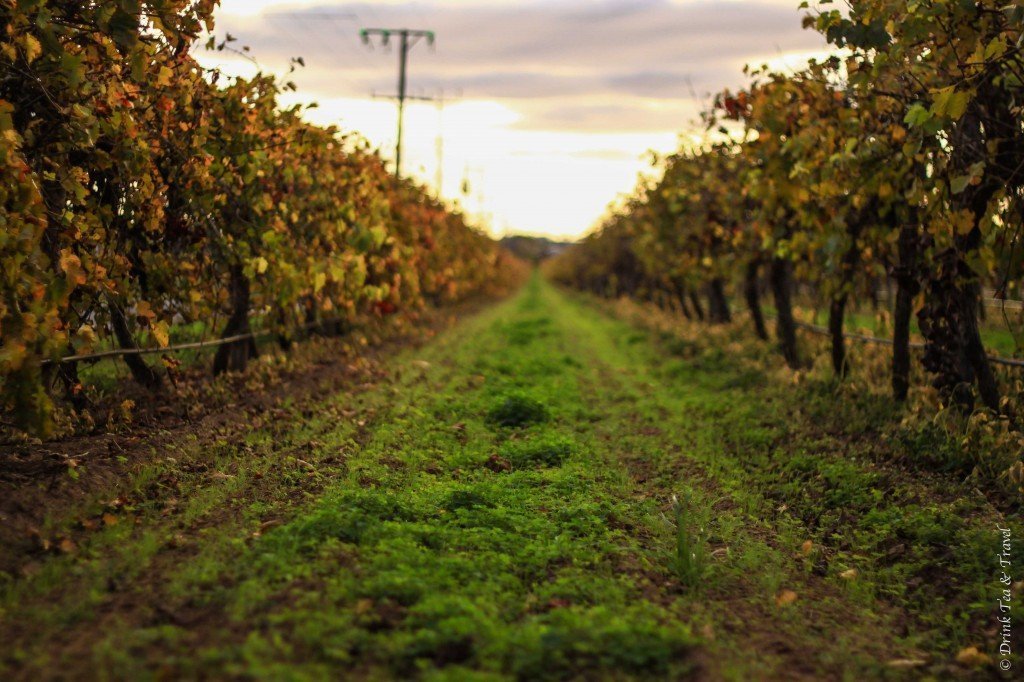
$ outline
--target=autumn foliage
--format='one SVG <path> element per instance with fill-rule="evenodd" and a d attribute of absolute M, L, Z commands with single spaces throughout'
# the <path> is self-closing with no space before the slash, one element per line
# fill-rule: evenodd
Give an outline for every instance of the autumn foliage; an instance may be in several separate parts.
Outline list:
<path fill-rule="evenodd" d="M 892 380 L 895 397 L 906 398 L 910 373 L 909 330 L 914 313 L 925 342 L 923 364 L 944 400 L 970 410 L 977 402 L 994 411 L 1006 409 L 979 333 L 979 300 L 983 286 L 1000 296 L 1020 294 L 1022 221 L 1024 196 L 1024 5 L 996 0 L 851 0 L 842 11 L 826 1 L 805 17 L 805 26 L 819 30 L 845 55 L 811 63 L 798 73 L 751 72 L 751 85 L 739 92 L 721 92 L 705 115 L 707 141 L 666 158 L 660 178 L 642 184 L 634 197 L 614 211 L 597 232 L 551 267 L 561 281 L 608 295 L 634 295 L 677 307 L 689 315 L 716 322 L 730 319 L 727 287 L 741 289 L 759 336 L 768 338 L 759 296 L 767 288 L 776 311 L 778 343 L 787 363 L 796 369 L 806 364 L 796 337 L 791 298 L 795 282 L 828 302 L 834 371 L 847 372 L 842 319 L 851 298 L 872 296 L 878 282 L 890 280 L 895 288 Z"/>
<path fill-rule="evenodd" d="M 63 384 L 73 401 L 80 388 L 74 364 L 53 361 L 93 349 L 106 340 L 123 348 L 167 345 L 173 325 L 197 321 L 220 324 L 223 336 L 246 335 L 255 321 L 285 341 L 317 324 L 364 315 L 390 315 L 498 289 L 520 272 L 496 244 L 411 182 L 396 183 L 379 157 L 354 137 L 304 122 L 299 108 L 282 109 L 277 97 L 292 85 L 266 75 L 234 80 L 202 68 L 189 52 L 198 35 L 211 29 L 215 0 L 115 0 L 100 2 L 0 0 L 0 197 L 0 400 L 21 427 L 46 434 L 51 420 L 50 386 Z M 252 351 L 252 342 L 223 345 L 214 363 L 217 370 L 241 369 Z M 134 378 L 154 387 L 161 377 L 136 356 L 128 359 Z"/>

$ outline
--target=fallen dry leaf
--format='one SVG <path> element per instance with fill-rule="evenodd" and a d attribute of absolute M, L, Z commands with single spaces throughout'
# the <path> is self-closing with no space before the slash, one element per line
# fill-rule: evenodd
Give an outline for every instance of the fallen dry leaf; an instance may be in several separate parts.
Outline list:
<path fill-rule="evenodd" d="M 970 646 L 960 650 L 956 657 L 956 661 L 961 664 L 966 666 L 977 667 L 990 664 L 992 659 L 986 654 L 982 652 L 975 646 Z"/>
<path fill-rule="evenodd" d="M 791 590 L 787 589 L 782 591 L 775 597 L 776 605 L 780 607 L 789 605 L 795 602 L 798 597 L 797 593 Z"/>
<path fill-rule="evenodd" d="M 851 580 L 857 577 L 858 573 L 857 569 L 851 568 L 840 573 L 839 576 L 842 579 L 847 580 Z"/>
<path fill-rule="evenodd" d="M 814 543 L 810 540 L 806 540 L 801 546 L 801 553 L 805 556 L 809 556 L 814 548 Z"/>

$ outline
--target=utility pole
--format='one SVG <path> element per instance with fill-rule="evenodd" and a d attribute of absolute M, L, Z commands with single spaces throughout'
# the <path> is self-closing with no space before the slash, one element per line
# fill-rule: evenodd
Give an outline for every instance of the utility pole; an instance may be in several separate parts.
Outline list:
<path fill-rule="evenodd" d="M 445 105 L 456 99 L 460 99 L 462 94 L 461 88 L 458 90 L 454 98 L 450 97 L 446 98 L 442 88 L 434 99 L 437 107 L 438 115 L 438 132 L 435 145 L 436 149 L 437 162 L 435 181 L 438 197 L 442 196 L 443 188 L 443 169 L 444 147 L 444 119 L 443 115 Z"/>
<path fill-rule="evenodd" d="M 406 77 L 408 52 L 420 39 L 425 38 L 429 46 L 433 46 L 435 41 L 435 35 L 433 31 L 402 29 L 387 29 L 371 28 L 361 30 L 360 35 L 363 43 L 369 45 L 372 36 L 380 36 L 382 46 L 388 46 L 392 35 L 397 35 L 399 39 L 399 69 L 397 102 L 398 100 L 398 122 L 396 146 L 396 163 L 395 172 L 396 178 L 401 179 L 401 168 L 404 103 L 407 98 L 406 91 Z"/>
<path fill-rule="evenodd" d="M 432 97 L 428 96 L 406 95 L 404 99 L 425 102 L 435 102 L 438 114 L 438 130 L 435 142 L 436 165 L 435 176 L 435 184 L 438 197 L 441 197 L 443 190 L 443 167 L 444 145 L 444 122 L 443 113 L 445 105 L 462 98 L 462 92 L 459 88 L 455 97 L 446 97 L 443 89 L 439 89 L 437 96 Z M 399 99 L 395 96 L 372 94 L 374 98 L 393 99 Z"/>

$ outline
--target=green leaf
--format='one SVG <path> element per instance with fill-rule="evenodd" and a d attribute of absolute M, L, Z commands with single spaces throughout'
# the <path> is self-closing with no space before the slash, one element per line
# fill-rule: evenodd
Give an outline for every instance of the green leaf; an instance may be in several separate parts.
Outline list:
<path fill-rule="evenodd" d="M 932 113 L 921 104 L 916 102 L 908 111 L 904 119 L 905 123 L 911 126 L 918 127 L 923 126 L 932 117 Z"/>
<path fill-rule="evenodd" d="M 120 8 L 116 9 L 109 22 L 109 27 L 112 37 L 121 46 L 127 48 L 133 48 L 139 40 L 141 7 L 137 11 L 126 11 Z"/>
<path fill-rule="evenodd" d="M 951 190 L 954 195 L 962 193 L 970 183 L 972 177 L 964 175 L 956 177 L 951 180 L 950 185 Z"/>
<path fill-rule="evenodd" d="M 65 52 L 61 56 L 61 67 L 68 81 L 68 85 L 72 88 L 76 88 L 83 82 L 85 75 L 82 56 Z"/>
<path fill-rule="evenodd" d="M 1002 36 L 998 36 L 991 41 L 986 47 L 984 53 L 984 58 L 987 60 L 999 59 L 1007 50 L 1007 44 L 1005 40 Z"/>
<path fill-rule="evenodd" d="M 147 55 L 142 51 L 137 51 L 132 55 L 131 64 L 131 74 L 133 79 L 138 82 L 144 81 L 146 77 L 146 71 L 148 63 Z"/>
<path fill-rule="evenodd" d="M 964 114 L 971 97 L 971 93 L 967 91 L 955 92 L 955 86 L 950 86 L 937 92 L 931 108 L 932 113 L 938 116 L 944 116 L 954 121 L 959 120 Z"/>

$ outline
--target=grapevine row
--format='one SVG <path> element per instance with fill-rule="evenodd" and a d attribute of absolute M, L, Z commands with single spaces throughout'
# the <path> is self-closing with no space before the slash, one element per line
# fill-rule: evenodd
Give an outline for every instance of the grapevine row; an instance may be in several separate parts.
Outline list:
<path fill-rule="evenodd" d="M 53 408 L 49 385 L 62 383 L 73 403 L 83 398 L 75 364 L 52 362 L 66 356 L 87 353 L 110 337 L 117 347 L 167 346 L 172 325 L 220 319 L 224 338 L 249 334 L 255 316 L 284 343 L 317 321 L 392 314 L 499 288 L 516 275 L 516 264 L 492 241 L 411 182 L 396 183 L 379 157 L 357 138 L 304 122 L 300 108 L 281 108 L 278 96 L 295 86 L 264 74 L 234 80 L 202 68 L 190 52 L 199 35 L 212 30 L 216 0 L 114 0 L 98 2 L 0 0 L 0 241 L 0 403 L 20 427 L 45 435 L 51 429 Z M 245 341 L 221 346 L 213 362 L 216 372 L 243 369 L 255 346 Z M 158 387 L 162 376 L 139 355 L 125 356 L 135 380 Z"/>
<path fill-rule="evenodd" d="M 760 298 L 765 279 L 776 311 L 778 344 L 788 365 L 799 368 L 806 362 L 797 340 L 792 298 L 795 283 L 814 291 L 829 303 L 833 369 L 842 376 L 849 368 L 842 326 L 851 299 L 873 293 L 877 282 L 888 279 L 896 286 L 891 387 L 896 399 L 906 399 L 910 377 L 910 328 L 914 313 L 925 341 L 923 363 L 945 400 L 969 410 L 978 400 L 993 411 L 1006 408 L 979 333 L 980 293 L 989 286 L 1002 298 L 1019 292 L 1022 262 L 1021 226 L 1024 210 L 1024 5 L 1000 0 L 851 0 L 842 11 L 825 2 L 807 13 L 803 25 L 820 31 L 843 55 L 812 62 L 798 73 L 749 70 L 750 85 L 738 92 L 722 91 L 703 115 L 708 131 L 703 144 L 685 147 L 666 159 L 659 178 L 641 183 L 635 195 L 614 210 L 597 231 L 551 266 L 555 276 L 565 283 L 609 295 L 634 295 L 672 305 L 716 323 L 730 319 L 729 290 L 741 291 L 759 336 L 768 339 Z"/>

